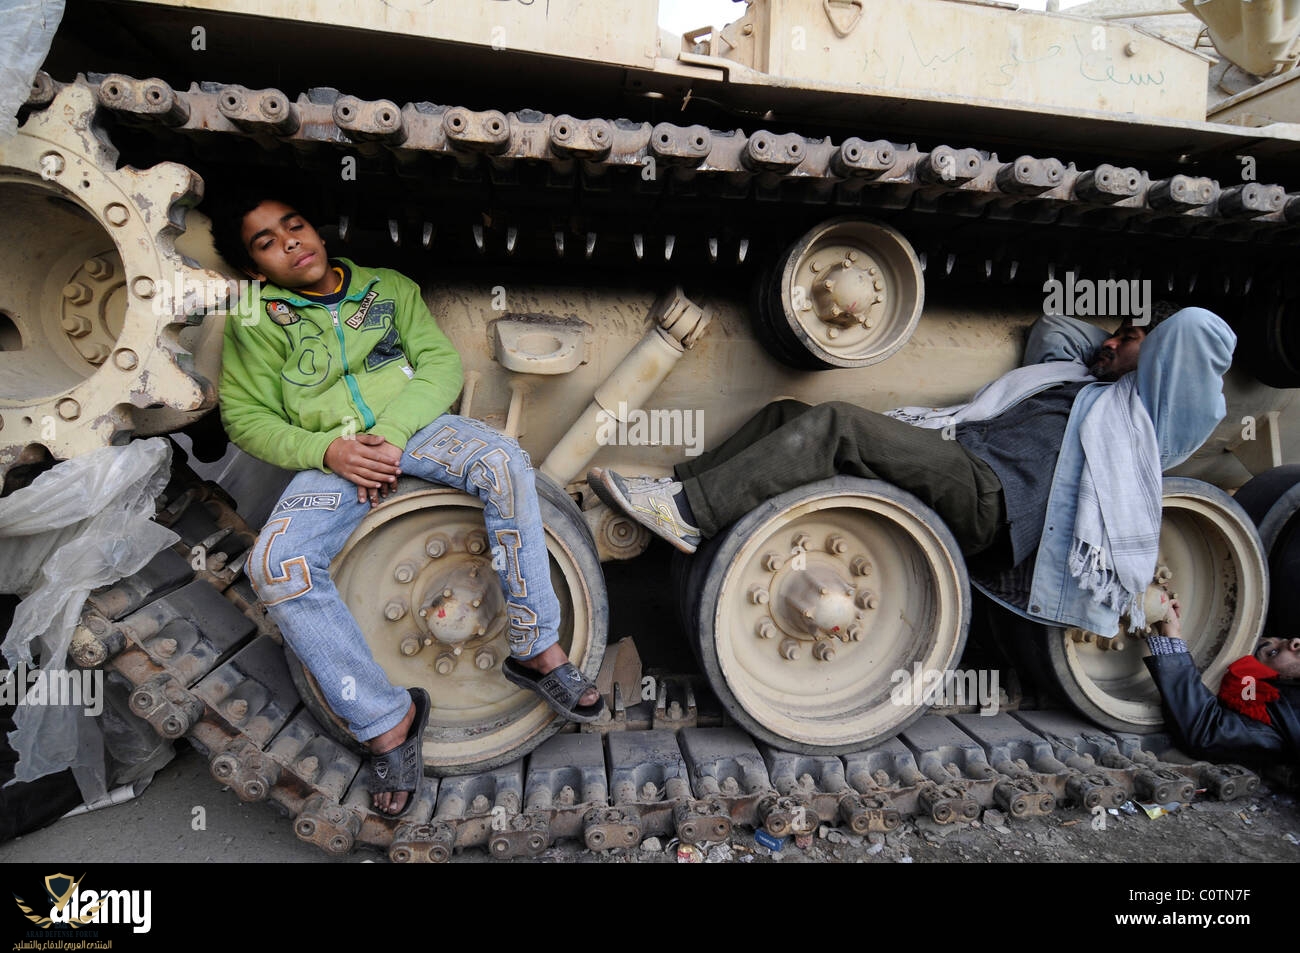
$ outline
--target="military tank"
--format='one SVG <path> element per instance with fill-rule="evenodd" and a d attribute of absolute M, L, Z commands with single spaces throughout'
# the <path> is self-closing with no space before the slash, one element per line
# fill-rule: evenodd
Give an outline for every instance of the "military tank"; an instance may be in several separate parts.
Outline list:
<path fill-rule="evenodd" d="M 658 29 L 656 0 L 599 11 L 572 0 L 488 4 L 450 12 L 413 0 L 356 7 L 327 0 L 301 5 L 72 0 L 0 157 L 0 341 L 0 462 L 15 484 L 52 463 L 149 435 L 186 434 L 156 519 L 181 537 L 139 573 L 92 594 L 68 650 L 79 665 L 106 668 L 127 709 L 166 738 L 189 737 L 242 799 L 275 801 L 294 815 L 297 834 L 334 852 L 376 843 L 398 860 L 438 860 L 471 843 L 508 857 L 578 833 L 593 847 L 620 846 L 662 826 L 689 841 L 714 838 L 739 820 L 782 833 L 843 817 L 857 830 L 887 829 L 911 810 L 954 822 L 996 802 L 1024 817 L 1069 798 L 1091 809 L 1136 786 L 1174 798 L 1193 780 L 1231 796 L 1254 783 L 1238 770 L 1199 765 L 1180 773 L 1152 760 L 1161 712 L 1133 640 L 1025 623 L 1002 646 L 1089 721 L 1055 711 L 928 717 L 927 675 L 957 670 L 975 609 L 966 566 L 941 520 L 911 496 L 876 481 L 831 480 L 773 500 L 671 574 L 645 531 L 604 507 L 582 482 L 589 464 L 652 475 L 716 442 L 775 396 L 872 406 L 954 403 L 1020 360 L 1024 333 L 1055 286 L 1073 315 L 1105 322 L 1164 297 L 1219 310 L 1242 338 L 1223 425 L 1166 483 L 1158 581 L 1184 593 L 1193 652 L 1210 682 L 1252 645 L 1264 623 L 1269 578 L 1256 530 L 1226 492 L 1288 459 L 1299 354 L 1288 324 L 1297 218 L 1295 130 L 1261 121 L 1283 111 L 1285 74 L 1210 105 L 1211 58 L 1123 21 L 1021 11 L 1005 4 L 753 0 L 736 22 L 674 36 Z M 199 199 L 247 179 L 296 185 L 334 249 L 414 276 L 468 371 L 458 409 L 516 435 L 538 465 L 565 648 L 590 676 L 602 670 L 611 608 L 650 590 L 656 628 L 676 612 L 700 666 L 698 677 L 647 676 L 626 644 L 605 666 L 611 718 L 595 732 L 557 735 L 562 723 L 499 678 L 503 628 L 487 615 L 456 631 L 433 629 L 417 610 L 486 561 L 478 504 L 448 490 L 410 482 L 361 524 L 333 568 L 342 593 L 395 682 L 428 684 L 436 705 L 425 743 L 426 772 L 442 778 L 402 824 L 367 810 L 363 760 L 302 667 L 286 655 L 242 573 L 242 561 L 287 474 L 267 474 L 213 433 L 223 308 L 239 279 L 212 252 Z"/>

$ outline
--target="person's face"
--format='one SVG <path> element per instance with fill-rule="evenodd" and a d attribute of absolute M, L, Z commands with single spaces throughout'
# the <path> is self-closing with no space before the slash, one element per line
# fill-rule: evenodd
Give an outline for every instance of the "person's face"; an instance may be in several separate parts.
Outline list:
<path fill-rule="evenodd" d="M 1145 331 L 1130 324 L 1122 324 L 1113 335 L 1102 343 L 1089 370 L 1093 376 L 1102 381 L 1114 381 L 1138 367 L 1138 358 L 1142 343 L 1146 336 Z"/>
<path fill-rule="evenodd" d="M 282 202 L 269 200 L 262 203 L 244 216 L 240 237 L 255 267 L 248 272 L 258 280 L 271 282 L 286 289 L 323 293 L 333 289 L 335 281 L 331 273 L 323 240 L 302 215 Z"/>
<path fill-rule="evenodd" d="M 1300 679 L 1300 638 L 1284 638 L 1272 637 L 1264 640 L 1255 655 L 1259 661 L 1278 671 L 1281 678 Z"/>

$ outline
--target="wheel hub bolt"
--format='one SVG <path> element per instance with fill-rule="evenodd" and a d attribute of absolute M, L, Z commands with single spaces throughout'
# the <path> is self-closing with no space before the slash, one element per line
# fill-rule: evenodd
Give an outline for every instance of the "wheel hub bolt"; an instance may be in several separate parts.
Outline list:
<path fill-rule="evenodd" d="M 391 621 L 397 621 L 404 617 L 407 612 L 407 606 L 404 600 L 396 599 L 387 603 L 384 610 L 385 618 Z"/>
<path fill-rule="evenodd" d="M 90 333 L 92 329 L 90 322 L 87 318 L 81 315 L 65 315 L 61 320 L 61 325 L 65 332 L 70 336 L 76 338 L 84 337 Z"/>
<path fill-rule="evenodd" d="M 783 558 L 778 554 L 774 552 L 765 554 L 763 558 L 763 566 L 769 572 L 776 572 L 783 564 Z"/>
<path fill-rule="evenodd" d="M 407 635 L 400 643 L 400 650 L 403 655 L 409 657 L 414 655 L 420 651 L 422 644 L 419 638 Z"/>
<path fill-rule="evenodd" d="M 779 647 L 779 652 L 782 657 L 787 660 L 797 660 L 801 655 L 799 643 L 793 639 L 787 638 L 782 641 Z"/>
<path fill-rule="evenodd" d="M 871 609 L 875 609 L 878 605 L 878 598 L 874 593 L 869 590 L 864 589 L 857 594 L 854 601 L 860 608 Z"/>
<path fill-rule="evenodd" d="M 810 548 L 812 540 L 810 535 L 806 533 L 798 533 L 792 540 L 792 548 L 794 548 L 806 551 Z"/>
<path fill-rule="evenodd" d="M 476 667 L 481 670 L 489 670 L 495 666 L 497 660 L 495 654 L 489 649 L 481 649 L 476 653 L 474 661 Z"/>
<path fill-rule="evenodd" d="M 89 302 L 92 298 L 93 294 L 90 288 L 83 283 L 74 281 L 65 285 L 63 291 L 63 297 L 74 305 L 83 305 Z"/>
<path fill-rule="evenodd" d="M 756 628 L 756 632 L 759 637 L 765 639 L 769 639 L 774 638 L 777 634 L 777 630 L 771 620 L 767 619 L 763 619 L 758 624 Z"/>
<path fill-rule="evenodd" d="M 456 667 L 457 660 L 454 654 L 446 652 L 442 652 L 437 658 L 435 662 L 435 668 L 439 675 L 449 675 Z"/>
<path fill-rule="evenodd" d="M 830 661 L 834 659 L 835 655 L 834 647 L 830 644 L 825 642 L 817 642 L 813 648 L 813 654 L 814 658 L 820 661 Z"/>
<path fill-rule="evenodd" d="M 103 279 L 111 277 L 113 273 L 113 266 L 107 261 L 101 258 L 96 257 L 87 259 L 83 264 L 83 267 L 92 278 Z"/>
<path fill-rule="evenodd" d="M 826 549 L 830 552 L 837 555 L 843 554 L 847 549 L 847 544 L 844 538 L 839 535 L 831 535 L 826 542 Z"/>
<path fill-rule="evenodd" d="M 769 599 L 769 593 L 765 587 L 756 584 L 751 586 L 748 592 L 750 603 L 759 605 L 768 603 Z"/>
<path fill-rule="evenodd" d="M 846 633 L 849 640 L 856 642 L 862 641 L 865 636 L 865 629 L 861 624 L 855 623 L 849 626 Z"/>
<path fill-rule="evenodd" d="M 867 576 L 871 575 L 873 568 L 872 563 L 863 556 L 860 555 L 855 557 L 850 564 L 851 571 L 856 575 L 863 576 Z"/>
<path fill-rule="evenodd" d="M 411 582 L 415 576 L 415 567 L 408 563 L 402 563 L 395 568 L 394 573 L 394 579 L 399 583 L 405 584 Z"/>
<path fill-rule="evenodd" d="M 466 547 L 469 553 L 476 555 L 482 554 L 486 549 L 486 540 L 481 534 L 474 534 L 469 540 Z"/>
<path fill-rule="evenodd" d="M 432 558 L 436 559 L 441 557 L 446 553 L 448 546 L 447 540 L 443 536 L 436 535 L 429 538 L 426 544 L 425 550 L 427 555 Z"/>

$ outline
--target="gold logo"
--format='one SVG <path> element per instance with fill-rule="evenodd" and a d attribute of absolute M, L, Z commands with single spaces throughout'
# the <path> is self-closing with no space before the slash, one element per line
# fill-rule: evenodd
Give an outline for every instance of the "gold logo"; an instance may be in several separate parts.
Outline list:
<path fill-rule="evenodd" d="M 52 907 L 52 913 L 61 913 L 73 896 L 82 878 L 74 878 L 70 875 L 54 874 L 46 877 L 44 882 Z M 51 917 L 38 915 L 19 897 L 15 893 L 15 900 L 26 918 L 42 928 L 48 928 L 55 922 Z M 100 901 L 79 917 L 67 919 L 66 923 L 74 929 L 93 921 L 103 901 Z"/>

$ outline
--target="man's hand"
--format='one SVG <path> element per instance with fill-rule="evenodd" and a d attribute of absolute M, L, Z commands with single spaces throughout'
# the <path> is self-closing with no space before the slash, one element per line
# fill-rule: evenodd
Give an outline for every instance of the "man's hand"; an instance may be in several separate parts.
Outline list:
<path fill-rule="evenodd" d="M 1158 635 L 1173 638 L 1182 638 L 1181 630 L 1180 603 L 1175 599 L 1170 602 L 1168 614 L 1163 620 L 1153 623 L 1152 628 Z"/>
<path fill-rule="evenodd" d="M 359 503 L 368 502 L 373 506 L 393 488 L 401 471 L 399 465 L 403 450 L 379 435 L 363 433 L 352 436 L 335 438 L 326 450 L 323 461 L 330 470 L 357 485 Z"/>

